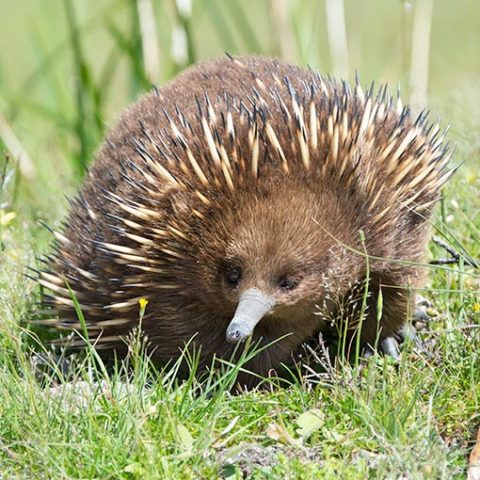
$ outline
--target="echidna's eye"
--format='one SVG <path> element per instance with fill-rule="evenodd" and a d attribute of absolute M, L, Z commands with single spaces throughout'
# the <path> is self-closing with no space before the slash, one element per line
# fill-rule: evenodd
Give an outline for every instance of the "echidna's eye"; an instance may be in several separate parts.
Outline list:
<path fill-rule="evenodd" d="M 298 280 L 290 276 L 284 276 L 279 279 L 278 283 L 278 287 L 282 290 L 289 291 L 287 290 L 292 290 L 297 287 L 298 283 L 299 283 Z"/>
<path fill-rule="evenodd" d="M 242 275 L 240 268 L 236 267 L 230 267 L 225 271 L 224 276 L 226 282 L 228 286 L 232 288 L 236 288 L 237 287 Z"/>

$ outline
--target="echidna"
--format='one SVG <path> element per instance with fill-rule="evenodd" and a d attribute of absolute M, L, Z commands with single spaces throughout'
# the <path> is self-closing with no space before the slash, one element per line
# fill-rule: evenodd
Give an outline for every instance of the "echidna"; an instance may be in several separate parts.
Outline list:
<path fill-rule="evenodd" d="M 156 89 L 127 109 L 98 152 L 83 188 L 74 201 L 47 270 L 41 273 L 40 283 L 53 293 L 45 298 L 56 318 L 49 322 L 58 327 L 80 328 L 69 289 L 73 291 L 82 308 L 90 334 L 97 346 L 112 351 L 125 350 L 124 338 L 138 323 L 139 299 L 145 297 L 149 302 L 141 325 L 150 342 L 153 358 L 161 362 L 178 357 L 188 342 L 200 349 L 202 364 L 208 364 L 214 355 L 229 359 L 237 344 L 250 336 L 265 345 L 283 337 L 254 358 L 248 368 L 262 375 L 286 361 L 301 343 L 347 312 L 356 314 L 348 337 L 353 340 L 361 323 L 360 341 L 364 347 L 378 343 L 390 353 L 395 350 L 394 338 L 408 318 L 412 289 L 423 284 L 418 264 L 422 261 L 429 234 L 429 219 L 440 190 L 453 171 L 447 165 L 450 155 L 437 126 L 428 124 L 425 112 L 413 119 L 408 108 L 389 96 L 385 87 L 363 92 L 358 83 L 352 88 L 346 82 L 322 77 L 319 73 L 263 57 L 228 57 L 191 67 L 161 89 Z M 369 296 L 361 295 L 366 284 Z"/>

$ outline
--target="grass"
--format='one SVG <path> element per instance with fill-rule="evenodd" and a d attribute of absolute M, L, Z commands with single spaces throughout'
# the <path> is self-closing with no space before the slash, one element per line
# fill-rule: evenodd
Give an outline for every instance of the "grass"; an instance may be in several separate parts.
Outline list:
<path fill-rule="evenodd" d="M 447 189 L 434 221 L 434 229 L 461 253 L 459 265 L 431 268 L 427 287 L 421 293 L 433 302 L 432 318 L 421 332 L 425 352 L 406 345 L 399 366 L 375 356 L 365 366 L 343 365 L 291 381 L 288 386 L 234 394 L 230 390 L 240 365 L 220 368 L 201 384 L 192 376 L 182 381 L 175 377 L 176 364 L 160 372 L 144 357 L 141 339 L 133 335 L 128 368 L 119 364 L 109 372 L 92 349 L 73 359 L 69 377 L 54 368 L 43 368 L 54 377 L 51 383 L 39 377 L 39 368 L 33 365 L 39 351 L 48 359 L 47 333 L 28 324 L 39 295 L 38 286 L 23 275 L 27 266 L 36 266 L 36 256 L 47 252 L 51 236 L 38 221 L 57 226 L 68 207 L 63 194 L 72 195 L 78 187 L 89 159 L 120 108 L 149 88 L 152 70 L 151 38 L 156 38 L 161 47 L 157 74 L 160 84 L 191 62 L 227 51 L 285 55 L 328 72 L 337 67 L 330 57 L 324 4 L 317 2 L 277 2 L 274 17 L 267 8 L 272 2 L 196 0 L 191 13 L 178 2 L 144 2 L 154 11 L 154 32 L 146 37 L 141 29 L 140 1 L 124 0 L 93 2 L 46 0 L 46 9 L 30 1 L 30 18 L 26 6 L 6 6 L 13 20 L 0 29 L 0 37 L 16 47 L 0 51 L 0 110 L 11 135 L 0 133 L 5 153 L 0 162 L 0 478 L 243 478 L 375 478 L 464 478 L 468 454 L 480 422 L 480 276 L 464 259 L 480 259 L 480 109 L 480 64 L 473 48 L 480 40 L 476 24 L 480 11 L 466 0 L 434 3 L 431 21 L 429 68 L 429 107 L 452 125 L 449 137 L 456 148 L 455 163 L 464 163 Z M 408 2 L 344 2 L 350 76 L 356 67 L 365 83 L 373 79 L 404 82 L 404 99 L 416 95 L 409 87 L 415 7 Z M 21 163 L 18 151 L 33 163 L 34 174 Z M 432 242 L 431 253 L 436 259 L 446 254 Z M 30 45 L 18 33 L 22 24 L 29 33 Z M 276 32 L 280 26 L 288 45 Z"/>

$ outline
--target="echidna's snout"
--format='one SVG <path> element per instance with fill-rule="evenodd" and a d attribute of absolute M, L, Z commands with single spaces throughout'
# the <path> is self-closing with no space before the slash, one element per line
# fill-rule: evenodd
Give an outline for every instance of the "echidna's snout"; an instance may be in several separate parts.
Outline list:
<path fill-rule="evenodd" d="M 235 313 L 226 331 L 226 338 L 228 342 L 233 343 L 243 342 L 252 334 L 255 327 L 260 321 L 275 305 L 275 300 L 271 297 L 266 295 L 256 288 L 252 288 L 245 291 L 241 296 Z"/>

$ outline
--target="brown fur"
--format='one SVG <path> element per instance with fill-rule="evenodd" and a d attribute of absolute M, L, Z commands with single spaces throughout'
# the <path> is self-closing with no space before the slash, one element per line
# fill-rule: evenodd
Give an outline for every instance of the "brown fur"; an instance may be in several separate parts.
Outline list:
<path fill-rule="evenodd" d="M 149 299 L 142 326 L 152 345 L 154 358 L 163 361 L 177 357 L 189 338 L 201 349 L 204 364 L 215 355 L 228 358 L 235 347 L 225 341 L 226 328 L 232 318 L 241 292 L 254 286 L 277 300 L 277 307 L 255 327 L 254 338 L 268 343 L 283 335 L 291 334 L 256 357 L 249 368 L 263 375 L 287 359 L 300 343 L 324 327 L 325 318 L 334 318 L 365 280 L 368 262 L 371 295 L 362 330 L 362 343 L 374 343 L 377 332 L 377 296 L 381 287 L 383 300 L 380 338 L 395 334 L 407 320 L 410 297 L 407 287 L 421 286 L 422 278 L 414 262 L 422 261 L 429 231 L 428 219 L 441 187 L 448 177 L 446 150 L 422 114 L 414 123 L 407 109 L 400 109 L 382 89 L 376 96 L 336 81 L 322 79 L 317 73 L 269 59 L 253 57 L 223 58 L 190 68 L 161 89 L 146 95 L 125 112 L 102 146 L 69 215 L 48 271 L 42 273 L 40 282 L 54 293 L 46 302 L 61 316 L 50 323 L 78 329 L 65 278 L 81 303 L 92 337 L 99 337 L 98 347 L 119 351 L 125 346 L 122 339 L 138 322 L 138 297 Z M 237 288 L 227 286 L 224 272 L 239 267 L 243 275 Z M 286 276 L 299 284 L 295 289 L 283 290 L 277 285 Z"/>

